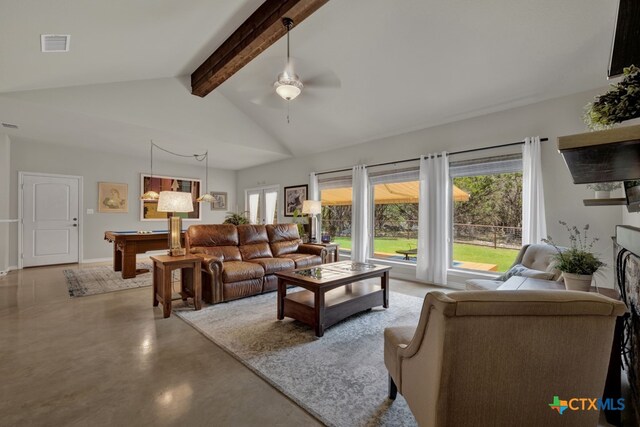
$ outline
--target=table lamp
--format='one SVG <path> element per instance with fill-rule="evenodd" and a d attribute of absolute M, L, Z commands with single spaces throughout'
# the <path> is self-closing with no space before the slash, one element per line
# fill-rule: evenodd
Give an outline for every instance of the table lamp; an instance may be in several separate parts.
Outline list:
<path fill-rule="evenodd" d="M 321 214 L 321 201 L 305 200 L 302 207 L 302 213 L 312 216 L 312 220 L 311 241 L 313 242 L 317 242 L 317 215 Z"/>
<path fill-rule="evenodd" d="M 181 244 L 182 218 L 174 214 L 179 213 L 193 212 L 193 201 L 191 193 L 172 191 L 161 191 L 159 195 L 157 210 L 159 212 L 168 212 L 168 222 L 169 230 L 168 235 L 169 255 L 174 256 L 185 256 L 186 250 L 180 246 Z"/>

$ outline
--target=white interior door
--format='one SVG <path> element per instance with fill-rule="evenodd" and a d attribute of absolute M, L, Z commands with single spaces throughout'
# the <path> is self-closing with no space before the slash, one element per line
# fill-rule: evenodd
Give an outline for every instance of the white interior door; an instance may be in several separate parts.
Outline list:
<path fill-rule="evenodd" d="M 277 221 L 278 187 L 266 187 L 256 189 L 246 190 L 246 210 L 249 214 L 250 223 L 255 224 L 272 224 Z"/>
<path fill-rule="evenodd" d="M 34 174 L 22 174 L 22 266 L 25 267 L 79 262 L 79 194 L 80 182 L 79 178 Z"/>

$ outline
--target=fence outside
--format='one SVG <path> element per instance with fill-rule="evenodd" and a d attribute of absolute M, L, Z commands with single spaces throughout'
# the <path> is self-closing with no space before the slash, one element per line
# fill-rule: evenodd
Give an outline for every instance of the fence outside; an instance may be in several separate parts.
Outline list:
<path fill-rule="evenodd" d="M 497 248 L 519 249 L 521 247 L 522 231 L 521 227 L 501 226 L 470 224 L 453 224 L 453 242 Z M 418 239 L 418 220 L 405 220 L 403 221 L 387 221 L 380 223 L 376 223 L 374 234 L 376 238 L 391 238 Z M 351 219 L 335 220 L 322 219 L 322 230 L 334 237 L 351 237 Z"/>

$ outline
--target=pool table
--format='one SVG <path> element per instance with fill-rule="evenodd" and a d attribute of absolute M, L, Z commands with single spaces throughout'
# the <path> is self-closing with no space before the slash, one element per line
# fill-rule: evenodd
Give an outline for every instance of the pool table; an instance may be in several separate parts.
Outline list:
<path fill-rule="evenodd" d="M 148 251 L 168 249 L 168 234 L 167 230 L 157 230 L 147 233 L 142 233 L 135 231 L 106 231 L 104 235 L 104 239 L 113 243 L 113 265 L 114 271 L 121 271 L 122 279 L 134 278 L 138 274 L 148 272 L 147 268 L 136 270 L 136 255 Z M 182 242 L 184 245 L 184 230 L 182 233 Z"/>

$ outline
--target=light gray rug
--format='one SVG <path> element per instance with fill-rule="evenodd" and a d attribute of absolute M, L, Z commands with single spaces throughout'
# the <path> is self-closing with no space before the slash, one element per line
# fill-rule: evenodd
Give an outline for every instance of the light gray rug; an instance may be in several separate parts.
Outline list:
<path fill-rule="evenodd" d="M 390 296 L 390 308 L 385 310 L 380 307 L 354 316 L 327 329 L 322 338 L 315 338 L 312 328 L 291 319 L 276 320 L 276 294 L 272 293 L 207 307 L 199 311 L 187 308 L 176 308 L 175 313 L 235 357 L 322 422 L 331 426 L 415 426 L 416 422 L 400 394 L 393 404 L 387 398 L 387 372 L 383 359 L 383 329 L 388 326 L 417 324 L 423 299 L 392 292 Z"/>
<path fill-rule="evenodd" d="M 144 287 L 152 285 L 152 273 L 144 273 L 130 279 L 122 279 L 121 272 L 115 272 L 111 266 L 100 266 L 87 268 L 63 270 L 63 273 L 67 280 L 68 289 L 70 297 L 77 297 L 100 294 L 128 289 Z M 147 263 L 138 264 L 136 268 L 144 268 L 152 270 L 152 265 Z"/>

